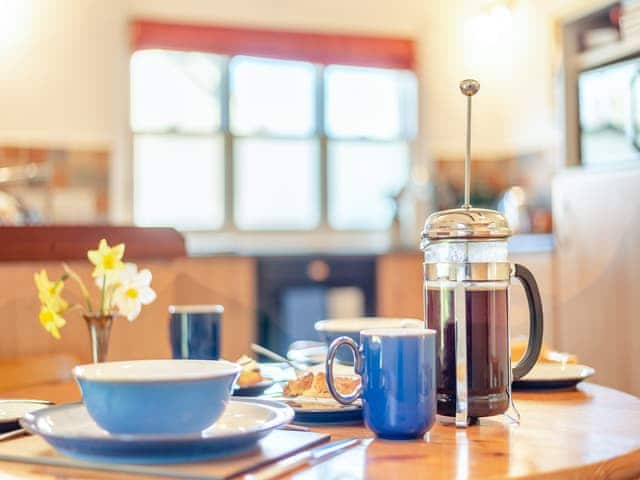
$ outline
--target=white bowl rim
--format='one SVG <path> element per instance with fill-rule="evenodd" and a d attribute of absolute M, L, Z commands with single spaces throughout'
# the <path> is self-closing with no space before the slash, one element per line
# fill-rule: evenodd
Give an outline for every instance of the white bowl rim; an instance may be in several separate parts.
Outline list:
<path fill-rule="evenodd" d="M 363 336 L 396 337 L 411 337 L 434 336 L 437 334 L 436 330 L 422 327 L 405 327 L 403 328 L 374 328 L 362 330 L 359 335 Z"/>
<path fill-rule="evenodd" d="M 314 324 L 315 330 L 321 332 L 335 332 L 339 333 L 346 332 L 358 332 L 362 330 L 374 328 L 410 328 L 417 327 L 417 324 L 424 325 L 424 321 L 416 318 L 376 317 L 355 317 L 353 318 L 341 318 L 321 320 Z"/>
<path fill-rule="evenodd" d="M 169 359 L 152 359 L 148 360 L 131 360 L 78 365 L 73 368 L 72 373 L 76 379 L 105 383 L 150 383 L 183 382 L 197 380 L 204 380 L 238 375 L 241 370 L 240 365 L 224 360 Z"/>

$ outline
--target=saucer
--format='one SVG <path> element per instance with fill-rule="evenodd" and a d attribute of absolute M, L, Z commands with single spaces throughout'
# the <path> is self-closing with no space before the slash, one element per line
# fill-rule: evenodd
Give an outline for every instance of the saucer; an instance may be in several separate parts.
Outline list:
<path fill-rule="evenodd" d="M 45 408 L 53 404 L 51 402 L 38 400 L 16 399 L 9 399 L 5 400 L 0 400 L 0 433 L 6 432 L 20 428 L 19 421 L 26 413 Z"/>
<path fill-rule="evenodd" d="M 284 403 L 291 407 L 295 413 L 294 423 L 307 424 L 360 424 L 363 420 L 363 413 L 360 399 L 349 405 L 342 405 L 332 398 L 322 398 L 301 396 L 295 397 L 277 396 L 270 399 Z"/>
<path fill-rule="evenodd" d="M 228 455 L 254 448 L 258 441 L 274 430 L 288 423 L 293 419 L 294 413 L 290 407 L 276 402 L 258 399 L 237 400 L 231 399 L 220 419 L 210 427 L 200 432 L 187 434 L 111 434 L 100 428 L 89 415 L 83 403 L 76 403 L 56 406 L 26 414 L 20 423 L 30 433 L 42 436 L 59 454 L 83 460 L 117 463 L 173 463 L 202 460 Z"/>
<path fill-rule="evenodd" d="M 517 390 L 536 389 L 545 389 L 568 388 L 573 387 L 582 381 L 594 375 L 595 371 L 592 367 L 576 364 L 544 363 L 538 363 L 522 378 L 513 382 L 512 388 Z"/>
<path fill-rule="evenodd" d="M 270 379 L 266 379 L 252 385 L 242 386 L 236 386 L 232 392 L 232 395 L 236 397 L 256 397 L 261 395 L 276 383 Z"/>

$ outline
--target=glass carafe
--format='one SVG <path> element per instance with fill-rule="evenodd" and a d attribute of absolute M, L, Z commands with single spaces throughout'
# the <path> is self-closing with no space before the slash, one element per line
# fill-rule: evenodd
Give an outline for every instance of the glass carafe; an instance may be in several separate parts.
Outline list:
<path fill-rule="evenodd" d="M 507 240 L 511 232 L 504 217 L 497 211 L 472 208 L 462 208 L 434 213 L 428 218 L 422 236 L 422 248 L 424 252 L 424 311 L 427 327 L 437 331 L 436 355 L 437 365 L 437 414 L 454 418 L 457 426 L 466 426 L 474 418 L 504 414 L 511 404 L 511 382 L 525 375 L 535 365 L 542 343 L 543 320 L 540 296 L 535 279 L 526 267 L 508 262 Z M 512 277 L 517 277 L 522 283 L 528 299 L 530 314 L 530 336 L 527 351 L 518 364 L 512 369 L 509 344 L 509 286 Z"/>

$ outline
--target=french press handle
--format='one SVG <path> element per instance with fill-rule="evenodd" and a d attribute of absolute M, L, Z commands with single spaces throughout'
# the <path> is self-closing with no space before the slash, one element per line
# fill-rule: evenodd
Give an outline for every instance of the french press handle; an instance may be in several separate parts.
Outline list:
<path fill-rule="evenodd" d="M 514 264 L 514 276 L 518 278 L 524 288 L 526 295 L 529 309 L 530 329 L 528 344 L 525 354 L 513 369 L 513 381 L 518 380 L 528 373 L 533 367 L 537 361 L 542 347 L 543 337 L 543 312 L 541 298 L 536 280 L 530 270 L 520 264 Z"/>

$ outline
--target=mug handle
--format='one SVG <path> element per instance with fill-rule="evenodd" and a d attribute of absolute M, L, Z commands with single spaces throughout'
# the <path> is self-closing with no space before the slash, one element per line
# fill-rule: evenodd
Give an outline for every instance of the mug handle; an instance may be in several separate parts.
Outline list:
<path fill-rule="evenodd" d="M 354 340 L 347 336 L 343 336 L 337 338 L 330 344 L 325 364 L 326 378 L 329 390 L 334 398 L 340 403 L 344 405 L 348 405 L 360 398 L 363 386 L 359 385 L 354 392 L 344 395 L 339 392 L 335 386 L 333 376 L 333 367 L 336 353 L 339 347 L 343 345 L 347 346 L 352 350 L 354 358 L 354 369 L 357 375 L 361 373 L 362 359 L 358 345 Z"/>
<path fill-rule="evenodd" d="M 523 357 L 513 369 L 513 380 L 518 380 L 528 373 L 533 367 L 538 359 L 541 350 L 543 338 L 543 317 L 542 302 L 537 283 L 531 271 L 522 265 L 518 264 L 514 264 L 514 276 L 519 279 L 525 291 L 529 308 L 530 324 L 530 331 L 527 349 Z"/>

